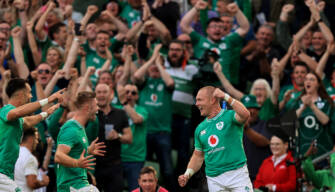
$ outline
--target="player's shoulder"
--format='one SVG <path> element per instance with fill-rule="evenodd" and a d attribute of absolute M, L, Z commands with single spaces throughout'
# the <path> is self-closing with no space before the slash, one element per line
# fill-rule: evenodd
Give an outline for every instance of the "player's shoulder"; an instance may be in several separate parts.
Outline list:
<path fill-rule="evenodd" d="M 71 119 L 67 121 L 63 124 L 62 128 L 65 127 L 73 127 L 77 125 L 75 124 L 74 120 Z"/>
<path fill-rule="evenodd" d="M 195 134 L 199 133 L 207 127 L 207 126 L 211 123 L 206 120 L 208 119 L 203 120 L 199 125 L 198 123 L 198 126 L 196 127 Z"/>
<path fill-rule="evenodd" d="M 60 133 L 63 132 L 71 133 L 75 133 L 75 129 L 76 131 L 79 127 L 79 125 L 73 120 L 70 120 L 66 121 L 60 129 Z"/>
<path fill-rule="evenodd" d="M 218 117 L 219 120 L 228 120 L 234 117 L 235 113 L 235 111 L 233 110 L 224 110 Z"/>
<path fill-rule="evenodd" d="M 0 112 L 3 113 L 7 113 L 13 109 L 15 109 L 15 106 L 11 105 L 12 104 L 8 104 L 0 108 Z"/>

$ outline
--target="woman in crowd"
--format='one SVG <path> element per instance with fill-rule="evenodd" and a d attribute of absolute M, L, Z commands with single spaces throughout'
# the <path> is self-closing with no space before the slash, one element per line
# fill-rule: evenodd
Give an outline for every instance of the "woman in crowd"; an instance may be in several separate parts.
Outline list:
<path fill-rule="evenodd" d="M 273 84 L 272 91 L 268 82 L 264 79 L 258 79 L 254 81 L 251 87 L 250 94 L 256 96 L 256 100 L 259 106 L 261 106 L 260 113 L 259 111 L 259 116 L 261 120 L 267 120 L 275 116 L 277 112 L 277 110 L 276 106 L 278 98 L 279 90 L 279 75 L 278 73 L 273 73 L 272 78 L 273 82 L 271 83 Z M 241 100 L 248 95 L 245 94 L 234 87 L 233 86 L 227 79 L 222 72 L 221 66 L 218 62 L 214 64 L 214 71 L 218 77 L 220 79 L 221 83 L 226 91 L 235 98 Z M 274 69 L 273 68 L 273 72 L 276 70 Z"/>
<path fill-rule="evenodd" d="M 288 137 L 283 133 L 278 133 L 271 137 L 270 144 L 270 148 L 273 155 L 264 160 L 261 166 L 254 182 L 254 188 L 267 191 L 286 192 L 295 191 L 296 185 L 296 168 L 292 165 L 288 166 L 287 163 L 289 161 L 293 161 L 293 156 L 292 158 L 291 152 L 288 152 Z"/>
<path fill-rule="evenodd" d="M 300 128 L 299 126 L 298 146 L 296 149 L 298 154 L 304 154 L 308 149 L 310 144 L 313 140 L 317 140 L 318 152 L 316 155 L 318 156 L 327 152 L 331 150 L 333 145 L 332 135 L 330 127 L 330 120 L 333 103 L 331 99 L 327 93 L 321 80 L 318 75 L 314 72 L 309 72 L 305 78 L 304 85 L 304 89 L 301 94 L 298 98 L 292 108 L 295 109 L 299 122 Z"/>

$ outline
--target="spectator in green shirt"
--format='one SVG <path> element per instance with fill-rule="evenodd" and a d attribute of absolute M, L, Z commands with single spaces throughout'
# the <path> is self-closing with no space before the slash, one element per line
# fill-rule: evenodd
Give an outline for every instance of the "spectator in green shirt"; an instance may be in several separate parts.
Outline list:
<path fill-rule="evenodd" d="M 204 10 L 207 6 L 207 2 L 199 0 L 195 5 L 183 18 L 180 24 L 182 31 L 190 35 L 195 55 L 198 59 L 202 58 L 206 50 L 211 50 L 216 52 L 220 56 L 218 60 L 222 66 L 222 71 L 230 81 L 230 66 L 232 65 L 234 56 L 233 48 L 241 44 L 242 39 L 247 33 L 249 29 L 249 23 L 246 17 L 238 7 L 236 3 L 230 3 L 227 7 L 229 14 L 225 15 L 224 20 L 215 17 L 210 19 L 207 24 L 206 32 L 208 37 L 205 37 L 194 31 L 194 30 L 191 26 L 193 19 L 200 10 Z M 234 32 L 230 34 L 233 22 L 233 18 L 229 15 L 233 15 L 235 16 L 240 27 Z"/>
<path fill-rule="evenodd" d="M 310 155 L 315 152 L 316 152 L 316 148 L 313 142 L 305 155 L 307 158 L 302 164 L 302 168 L 306 177 L 307 180 L 311 181 L 314 187 L 318 189 L 323 189 L 328 188 L 333 189 L 330 191 L 334 191 L 335 187 L 335 179 L 333 173 L 334 175 L 335 167 L 335 146 L 332 150 L 333 152 L 330 156 L 330 169 L 315 170 L 312 160 L 311 156 Z"/>
<path fill-rule="evenodd" d="M 176 183 L 176 177 L 174 179 L 171 155 L 171 137 L 170 135 L 171 131 L 172 109 L 172 93 L 175 85 L 173 79 L 163 67 L 163 60 L 159 53 L 160 49 L 163 45 L 159 44 L 155 48 L 154 52 L 151 58 L 136 71 L 134 75 L 135 82 L 139 85 L 140 91 L 140 97 L 139 104 L 145 107 L 149 114 L 147 124 L 147 128 L 148 132 L 147 137 L 148 155 L 155 153 L 159 162 L 164 181 L 169 190 L 175 191 Z M 146 73 L 148 73 L 148 77 L 145 77 Z"/>

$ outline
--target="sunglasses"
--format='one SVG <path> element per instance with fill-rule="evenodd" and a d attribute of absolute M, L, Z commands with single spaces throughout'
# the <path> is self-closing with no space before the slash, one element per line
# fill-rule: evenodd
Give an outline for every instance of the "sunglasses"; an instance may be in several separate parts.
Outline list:
<path fill-rule="evenodd" d="M 128 91 L 127 89 L 126 94 L 132 93 L 130 94 L 134 96 L 138 94 L 137 93 L 136 91 Z"/>
<path fill-rule="evenodd" d="M 39 71 L 38 69 L 38 74 L 42 74 L 44 71 L 45 74 L 49 74 L 50 72 L 50 70 L 46 69 L 45 70 L 41 69 Z"/>

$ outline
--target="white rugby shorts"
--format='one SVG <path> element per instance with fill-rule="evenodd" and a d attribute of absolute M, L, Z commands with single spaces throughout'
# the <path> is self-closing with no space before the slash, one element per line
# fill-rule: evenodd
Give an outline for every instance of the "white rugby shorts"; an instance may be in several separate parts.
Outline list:
<path fill-rule="evenodd" d="M 95 186 L 91 185 L 78 189 L 75 189 L 71 187 L 70 190 L 70 192 L 99 192 L 99 191 Z"/>
<path fill-rule="evenodd" d="M 22 191 L 17 185 L 14 181 L 14 180 L 11 179 L 6 175 L 0 173 L 0 191 L 3 192 L 20 192 Z"/>
<path fill-rule="evenodd" d="M 228 171 L 222 174 L 215 177 L 211 177 L 207 176 L 207 180 L 209 192 L 253 192 L 253 188 L 249 176 L 247 165 L 245 165 L 242 167 L 234 170 Z"/>

